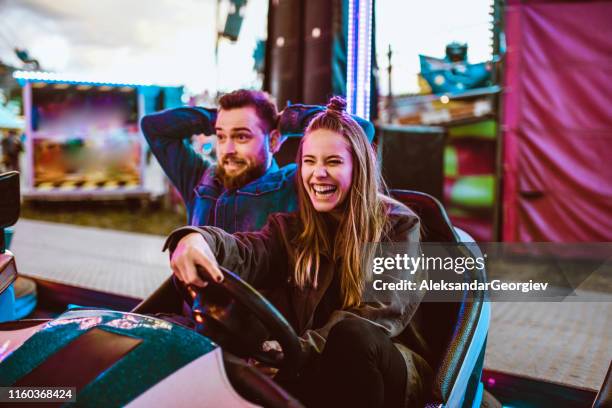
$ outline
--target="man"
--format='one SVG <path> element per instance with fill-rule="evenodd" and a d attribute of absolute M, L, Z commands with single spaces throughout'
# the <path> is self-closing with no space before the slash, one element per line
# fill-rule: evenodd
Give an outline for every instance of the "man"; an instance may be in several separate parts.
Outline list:
<path fill-rule="evenodd" d="M 220 97 L 218 112 L 202 108 L 184 107 L 165 111 L 146 116 L 142 119 L 141 127 L 153 153 L 171 181 L 181 194 L 187 209 L 189 225 L 210 225 L 219 227 L 229 232 L 259 230 L 264 225 L 269 214 L 276 212 L 289 212 L 298 208 L 294 183 L 296 164 L 279 167 L 273 157 L 282 144 L 282 136 L 276 128 L 278 117 L 277 108 L 266 93 L 257 91 L 239 90 Z M 210 163 L 192 148 L 189 139 L 193 134 L 217 134 L 216 154 L 217 164 Z"/>

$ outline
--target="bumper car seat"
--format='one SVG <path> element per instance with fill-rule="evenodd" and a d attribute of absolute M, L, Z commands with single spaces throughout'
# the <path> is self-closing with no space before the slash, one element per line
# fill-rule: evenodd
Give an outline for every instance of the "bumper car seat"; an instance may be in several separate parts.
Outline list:
<path fill-rule="evenodd" d="M 16 278 L 17 273 L 13 254 L 7 250 L 7 244 L 10 238 L 10 234 L 5 236 L 5 229 L 16 223 L 19 217 L 20 207 L 19 173 L 14 171 L 0 174 L 0 322 L 12 320 L 16 318 L 15 313 L 15 290 L 13 284 Z"/>
<path fill-rule="evenodd" d="M 280 150 L 275 154 L 275 158 L 279 165 L 283 166 L 287 164 L 294 163 L 299 146 L 300 141 L 304 131 L 312 119 L 319 113 L 324 111 L 326 107 L 319 105 L 315 105 L 293 104 L 286 107 L 280 114 L 278 124 L 278 128 L 282 136 L 287 138 L 281 146 Z M 351 115 L 356 122 L 360 125 L 371 144 L 375 135 L 375 129 L 373 124 L 367 120 L 355 115 Z"/>
<path fill-rule="evenodd" d="M 426 407 L 480 407 L 483 400 L 484 389 L 481 380 L 490 316 L 490 305 L 485 292 L 472 292 L 468 300 L 468 293 L 462 293 L 462 302 L 428 302 L 426 296 L 421 306 L 425 321 L 437 322 L 425 327 L 425 337 L 434 352 L 434 357 L 429 362 L 434 370 L 433 397 Z M 433 197 L 425 193 L 405 190 L 391 190 L 391 195 L 397 200 L 408 206 L 421 218 L 423 242 L 452 243 L 472 243 L 464 247 L 470 251 L 473 256 L 482 256 L 473 239 L 465 232 L 453 227 L 441 203 Z M 467 281 L 477 280 L 484 282 L 486 278 L 484 269 L 470 273 L 465 272 L 464 277 Z"/>

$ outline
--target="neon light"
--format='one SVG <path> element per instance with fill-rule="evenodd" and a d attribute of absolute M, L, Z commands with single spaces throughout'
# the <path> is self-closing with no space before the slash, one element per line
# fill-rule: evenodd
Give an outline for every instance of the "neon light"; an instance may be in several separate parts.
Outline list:
<path fill-rule="evenodd" d="M 356 16 L 355 13 L 355 2 L 360 0 L 349 0 L 348 21 L 347 57 L 347 108 L 350 113 L 356 113 L 356 96 L 355 94 L 356 88 L 354 73 L 355 75 L 355 58 L 356 54 L 355 45 L 355 37 L 354 28 Z"/>
<path fill-rule="evenodd" d="M 348 50 L 347 67 L 347 103 L 349 112 L 369 120 L 370 89 L 370 83 L 372 24 L 372 0 L 349 0 L 348 42 L 347 46 Z"/>
<path fill-rule="evenodd" d="M 140 86 L 154 86 L 154 84 L 150 82 L 132 81 L 126 82 L 128 83 L 117 81 L 103 81 L 92 76 L 76 74 L 68 75 L 48 72 L 34 71 L 15 71 L 12 76 L 18 80 L 33 82 L 65 83 L 74 84 L 84 84 L 112 86 L 120 86 L 118 87 L 129 86 L 133 87 Z"/>

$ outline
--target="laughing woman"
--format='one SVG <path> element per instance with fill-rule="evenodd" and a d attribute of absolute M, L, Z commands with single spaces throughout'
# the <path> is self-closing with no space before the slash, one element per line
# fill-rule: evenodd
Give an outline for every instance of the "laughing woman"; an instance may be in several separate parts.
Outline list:
<path fill-rule="evenodd" d="M 418 305 L 419 298 L 407 296 L 384 302 L 365 295 L 372 278 L 361 264 L 366 255 L 363 243 L 382 242 L 419 242 L 419 220 L 411 210 L 383 194 L 383 184 L 376 166 L 375 154 L 360 126 L 346 112 L 343 98 L 333 97 L 325 110 L 313 119 L 306 130 L 298 152 L 298 187 L 299 209 L 295 214 L 273 214 L 260 232 L 230 234 L 213 227 L 186 227 L 173 232 L 168 241 L 171 251 L 171 266 L 176 277 L 188 285 L 205 286 L 204 279 L 223 280 L 218 264 L 235 272 L 256 288 L 267 292 L 300 336 L 306 359 L 298 384 L 283 384 L 309 406 L 392 407 L 422 405 L 431 380 L 431 370 L 421 355 L 427 349 L 420 335 Z M 204 277 L 197 275 L 196 266 L 202 267 Z"/>

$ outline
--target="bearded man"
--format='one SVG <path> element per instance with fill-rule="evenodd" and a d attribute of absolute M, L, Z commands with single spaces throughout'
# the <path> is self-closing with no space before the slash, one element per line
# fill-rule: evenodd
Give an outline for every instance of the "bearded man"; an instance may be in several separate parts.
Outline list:
<path fill-rule="evenodd" d="M 277 107 L 266 93 L 258 91 L 238 90 L 220 97 L 218 111 L 195 107 L 182 107 L 145 116 L 142 120 L 141 127 L 153 153 L 171 181 L 181 194 L 187 209 L 189 225 L 209 225 L 218 227 L 230 232 L 260 230 L 269 214 L 276 212 L 292 212 L 298 207 L 294 182 L 296 165 L 292 164 L 279 168 L 272 155 L 281 147 L 283 139 L 276 127 L 278 119 Z M 217 162 L 211 163 L 193 149 L 189 140 L 193 134 L 217 134 L 216 152 Z"/>

